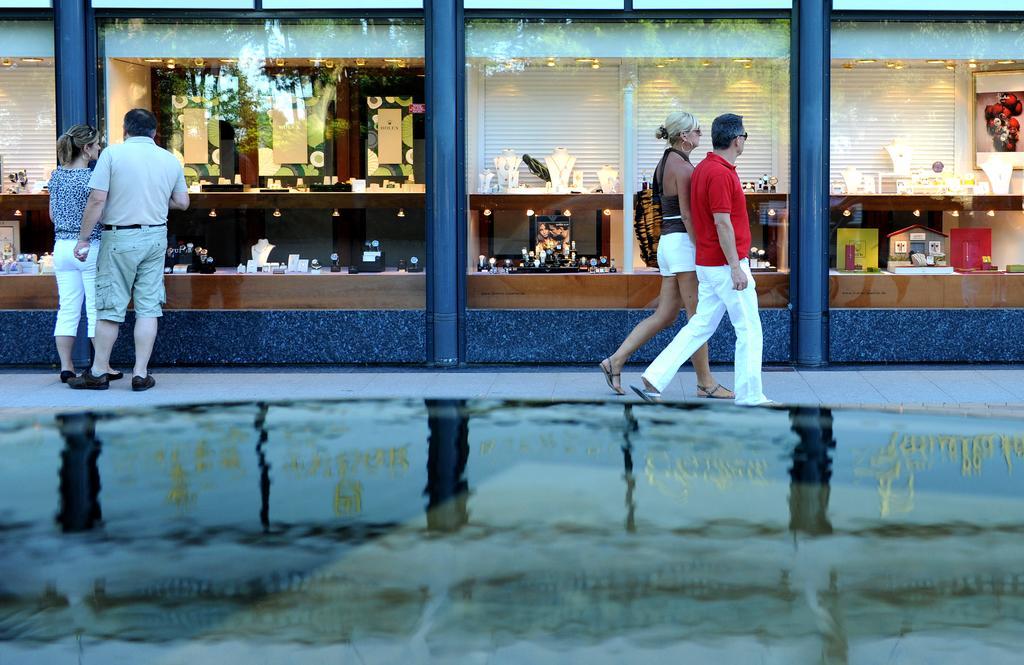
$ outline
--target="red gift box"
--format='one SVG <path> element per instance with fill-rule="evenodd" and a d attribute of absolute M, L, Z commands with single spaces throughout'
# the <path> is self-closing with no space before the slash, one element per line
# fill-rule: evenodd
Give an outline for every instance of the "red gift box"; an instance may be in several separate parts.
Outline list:
<path fill-rule="evenodd" d="M 959 271 L 982 270 L 982 256 L 992 256 L 992 228 L 955 228 L 950 230 L 950 264 Z"/>

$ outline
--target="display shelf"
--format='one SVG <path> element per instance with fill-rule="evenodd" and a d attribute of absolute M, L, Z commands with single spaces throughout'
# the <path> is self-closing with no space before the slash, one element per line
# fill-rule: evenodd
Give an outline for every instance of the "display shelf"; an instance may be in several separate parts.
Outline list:
<path fill-rule="evenodd" d="M 1024 279 L 1020 273 L 1000 273 L 996 274 L 964 273 L 926 275 L 898 275 L 884 272 L 868 274 L 837 273 L 833 269 L 830 273 L 830 308 L 1024 308 Z"/>
<path fill-rule="evenodd" d="M 642 309 L 655 307 L 663 279 L 659 273 L 653 271 L 636 273 L 572 274 L 515 274 L 511 275 L 469 274 L 467 281 L 467 307 L 473 309 Z M 785 308 L 789 302 L 789 273 L 756 273 L 755 277 L 759 306 L 763 308 Z"/>
<path fill-rule="evenodd" d="M 224 193 L 220 192 L 190 193 L 190 208 L 197 209 L 368 209 L 376 208 L 395 209 L 399 208 L 420 209 L 425 207 L 425 194 L 405 192 L 298 192 L 265 193 L 256 191 Z M 0 212 L 9 214 L 16 210 L 27 211 L 49 209 L 49 194 L 42 194 L 0 195 Z"/>
<path fill-rule="evenodd" d="M 210 275 L 190 274 L 165 276 L 167 310 L 412 310 L 425 308 L 425 273 L 409 273 L 393 271 L 352 275 L 346 273 L 298 274 L 238 274 L 234 269 L 224 269 Z M 52 274 L 0 276 L 0 309 L 55 310 L 58 304 L 56 280 Z"/>
<path fill-rule="evenodd" d="M 558 209 L 597 210 L 623 210 L 623 194 L 537 194 L 470 194 L 470 209 L 476 211 L 488 209 L 494 211 L 517 211 L 529 209 L 541 210 Z"/>
<path fill-rule="evenodd" d="M 860 194 L 856 195 L 836 196 L 830 197 L 830 204 L 833 209 L 847 209 L 858 206 L 867 211 L 893 211 L 910 212 L 916 210 L 923 211 L 956 211 L 1021 210 L 1024 205 L 1024 196 L 1016 195 L 919 195 Z"/>

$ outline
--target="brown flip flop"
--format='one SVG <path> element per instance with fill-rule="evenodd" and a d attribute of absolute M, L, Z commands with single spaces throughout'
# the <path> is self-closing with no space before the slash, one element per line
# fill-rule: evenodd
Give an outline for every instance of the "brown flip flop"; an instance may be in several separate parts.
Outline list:
<path fill-rule="evenodd" d="M 625 391 L 620 386 L 618 387 L 613 383 L 613 378 L 620 378 L 620 374 L 611 372 L 610 361 L 607 369 L 604 362 L 608 362 L 608 357 L 599 363 L 599 367 L 603 374 L 610 389 L 618 395 L 625 395 Z"/>

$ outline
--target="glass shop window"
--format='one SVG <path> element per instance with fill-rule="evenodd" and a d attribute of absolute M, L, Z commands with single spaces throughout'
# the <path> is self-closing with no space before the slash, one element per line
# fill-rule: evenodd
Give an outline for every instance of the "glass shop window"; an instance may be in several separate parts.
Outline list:
<path fill-rule="evenodd" d="M 1021 227 L 1024 153 L 1020 130 L 1024 115 L 1024 24 L 1004 22 L 880 22 L 834 22 L 832 33 L 831 116 L 831 307 L 905 308 L 1024 307 L 1024 232 Z"/>
<path fill-rule="evenodd" d="M 753 232 L 752 265 L 765 276 L 757 280 L 763 306 L 784 307 L 788 301 L 789 81 L 789 22 L 782 20 L 648 20 L 621 22 L 500 20 L 482 19 L 467 23 L 467 146 L 469 270 L 468 307 L 491 309 L 647 308 L 654 305 L 661 279 L 656 267 L 657 231 L 648 220 L 634 218 L 634 196 L 648 187 L 667 143 L 654 135 L 671 111 L 688 111 L 697 117 L 703 130 L 703 142 L 689 155 L 695 165 L 710 151 L 712 118 L 727 112 L 742 114 L 750 138 L 737 170 L 747 192 L 749 222 Z"/>
<path fill-rule="evenodd" d="M 372 288 L 382 307 L 422 308 L 425 239 L 425 101 L 422 21 L 385 19 L 220 21 L 115 19 L 101 25 L 102 122 L 110 142 L 121 142 L 124 112 L 137 107 L 151 109 L 158 118 L 157 142 L 181 161 L 192 196 L 192 210 L 170 216 L 169 273 L 262 274 L 372 275 L 379 278 Z M 351 307 L 364 308 L 370 295 L 365 281 L 335 280 L 327 289 L 354 289 Z M 321 290 L 297 289 L 296 307 Z M 213 260 L 195 258 L 199 247 Z"/>
<path fill-rule="evenodd" d="M 56 129 L 53 24 L 47 21 L 0 20 L 0 155 L 0 273 L 37 273 L 47 262 L 38 260 L 53 249 L 53 228 L 47 213 L 48 201 L 44 189 L 56 164 Z"/>

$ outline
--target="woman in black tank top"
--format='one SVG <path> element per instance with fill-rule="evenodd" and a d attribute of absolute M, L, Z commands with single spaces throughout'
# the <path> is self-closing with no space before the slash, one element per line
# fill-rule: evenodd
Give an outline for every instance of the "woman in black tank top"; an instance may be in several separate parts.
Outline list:
<path fill-rule="evenodd" d="M 654 181 L 655 195 L 660 197 L 662 214 L 661 239 L 658 255 L 663 277 L 657 307 L 654 313 L 639 323 L 621 344 L 614 354 L 601 361 L 600 367 L 610 388 L 619 395 L 626 394 L 621 385 L 621 371 L 633 353 L 662 330 L 671 327 L 677 322 L 681 310 L 685 308 L 688 318 L 696 312 L 698 285 L 695 269 L 694 244 L 688 236 L 689 216 L 689 183 L 693 168 L 688 155 L 699 145 L 701 133 L 698 121 L 688 112 L 671 113 L 657 133 L 657 137 L 668 141 L 669 145 L 655 170 Z M 707 346 L 703 345 L 691 358 L 697 377 L 697 397 L 732 399 L 734 394 L 715 380 L 709 366 Z"/>

